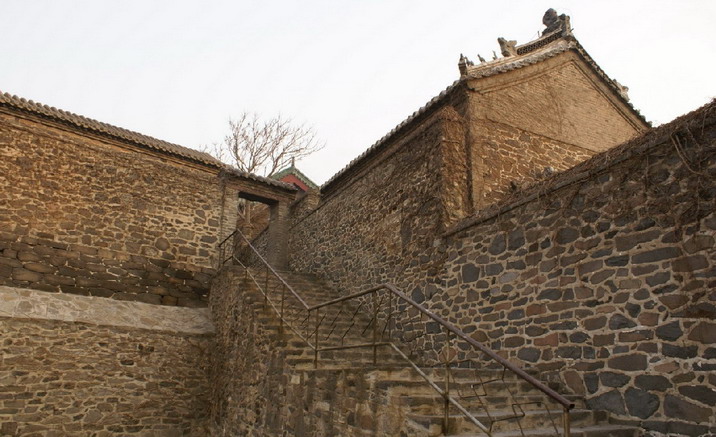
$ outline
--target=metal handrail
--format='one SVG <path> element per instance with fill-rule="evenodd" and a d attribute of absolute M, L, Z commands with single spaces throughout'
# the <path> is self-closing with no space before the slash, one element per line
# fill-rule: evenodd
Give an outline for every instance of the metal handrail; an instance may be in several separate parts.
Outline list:
<path fill-rule="evenodd" d="M 389 346 L 419 374 L 446 401 L 445 422 L 447 427 L 448 413 L 448 405 L 452 405 L 481 430 L 490 436 L 492 431 L 479 421 L 456 400 L 449 394 L 449 383 L 444 391 L 434 381 L 395 344 L 391 341 L 378 341 L 376 330 L 378 316 L 376 307 L 371 323 L 373 324 L 373 342 L 348 345 L 320 347 L 318 336 L 318 328 L 323 319 L 319 319 L 319 309 L 352 300 L 383 290 L 387 291 L 443 327 L 447 331 L 486 355 L 514 374 L 540 391 L 563 407 L 563 421 L 564 435 L 568 437 L 570 433 L 569 411 L 575 407 L 574 403 L 569 400 L 479 342 L 470 337 L 461 330 L 415 301 L 391 284 L 385 283 L 341 297 L 310 306 L 301 297 L 279 274 L 240 231 L 236 230 L 219 244 L 221 248 L 232 236 L 239 235 L 258 258 L 266 269 L 266 276 L 270 272 L 280 283 L 302 305 L 300 309 L 309 313 L 305 319 L 309 321 L 312 311 L 316 314 L 315 341 L 311 344 L 310 335 L 304 336 L 284 318 L 284 303 L 285 297 L 282 293 L 280 308 L 268 297 L 268 290 L 263 290 L 257 279 L 251 274 L 252 279 L 281 320 L 282 327 L 284 323 L 303 341 L 314 351 L 314 366 L 317 366 L 319 353 L 323 351 L 369 347 L 373 348 L 373 359 L 375 365 L 377 346 Z M 236 257 L 234 250 L 230 256 L 222 261 L 222 265 L 232 259 L 240 264 L 249 274 L 249 267 Z M 269 280 L 266 279 L 266 288 Z"/>
<path fill-rule="evenodd" d="M 251 243 L 243 233 L 237 229 L 222 241 L 219 246 L 222 247 L 231 237 L 235 237 L 235 235 L 239 235 L 265 266 L 286 288 L 303 306 L 305 309 L 309 309 L 308 305 L 292 287 L 280 276 Z M 229 259 L 235 258 L 233 251 L 232 255 L 228 258 L 222 261 L 222 265 L 226 263 Z"/>

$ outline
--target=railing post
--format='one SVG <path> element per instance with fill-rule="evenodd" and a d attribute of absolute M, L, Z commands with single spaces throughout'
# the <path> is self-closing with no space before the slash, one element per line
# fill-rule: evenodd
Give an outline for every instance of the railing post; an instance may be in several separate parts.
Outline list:
<path fill-rule="evenodd" d="M 265 285 L 264 290 L 265 300 L 265 304 L 268 300 L 268 286 L 269 274 L 269 270 L 267 266 L 265 269 Z"/>
<path fill-rule="evenodd" d="M 372 299 L 373 301 L 373 307 L 374 311 L 373 312 L 373 365 L 375 366 L 377 363 L 377 326 L 378 322 L 377 317 L 378 317 L 377 296 L 378 291 L 374 291 Z"/>
<path fill-rule="evenodd" d="M 319 313 L 320 309 L 316 308 L 315 327 L 315 337 L 314 343 L 315 341 L 314 358 L 314 368 L 317 368 L 318 361 L 319 339 Z"/>
<path fill-rule="evenodd" d="M 393 318 L 393 298 L 394 297 L 389 294 L 388 293 L 389 303 L 388 315 L 387 318 L 386 323 L 388 323 L 388 337 L 389 341 L 392 341 L 392 327 L 395 322 Z"/>
<path fill-rule="evenodd" d="M 286 287 L 284 284 L 282 287 L 281 301 L 280 318 L 280 327 L 279 331 L 282 335 L 284 331 L 283 324 L 284 326 L 284 309 L 285 295 Z"/>
<path fill-rule="evenodd" d="M 450 376 L 449 355 L 448 357 L 450 346 L 450 333 L 448 330 L 446 345 L 444 351 L 445 375 L 445 386 L 444 409 L 444 427 L 443 431 L 446 435 L 449 430 L 449 410 L 450 404 L 449 400 L 450 394 Z"/>
<path fill-rule="evenodd" d="M 567 407 L 563 407 L 563 429 L 564 437 L 570 437 L 571 433 L 571 426 L 570 421 L 569 410 Z"/>

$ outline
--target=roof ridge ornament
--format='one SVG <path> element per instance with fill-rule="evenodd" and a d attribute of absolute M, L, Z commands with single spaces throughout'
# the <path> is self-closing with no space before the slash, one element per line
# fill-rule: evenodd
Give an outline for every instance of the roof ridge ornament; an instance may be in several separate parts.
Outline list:
<path fill-rule="evenodd" d="M 565 35 L 571 35 L 572 29 L 570 23 L 570 17 L 565 14 L 558 15 L 555 9 L 549 8 L 543 16 L 542 22 L 546 27 L 542 33 L 543 36 L 559 31 L 560 31 Z"/>
<path fill-rule="evenodd" d="M 515 56 L 517 55 L 516 45 L 518 41 L 514 40 L 509 40 L 509 41 L 502 37 L 499 37 L 497 40 L 500 46 L 501 52 L 504 57 Z"/>
<path fill-rule="evenodd" d="M 474 65 L 474 63 L 461 53 L 460 56 L 458 64 L 459 69 L 461 76 L 463 76 L 467 74 L 468 68 Z"/>

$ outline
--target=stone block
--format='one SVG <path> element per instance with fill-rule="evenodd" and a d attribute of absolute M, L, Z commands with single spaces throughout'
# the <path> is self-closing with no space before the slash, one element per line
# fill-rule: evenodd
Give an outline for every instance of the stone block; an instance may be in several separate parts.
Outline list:
<path fill-rule="evenodd" d="M 31 282 L 38 282 L 43 279 L 43 275 L 41 273 L 35 272 L 21 268 L 14 268 L 12 272 L 12 279 L 16 281 Z"/>
<path fill-rule="evenodd" d="M 707 405 L 716 406 L 716 391 L 712 388 L 704 386 L 680 386 L 678 389 L 679 393 L 691 399 Z"/>
<path fill-rule="evenodd" d="M 635 384 L 637 387 L 647 391 L 665 391 L 673 386 L 671 383 L 666 377 L 659 375 L 638 375 L 635 379 Z"/>
<path fill-rule="evenodd" d="M 632 258 L 632 263 L 637 264 L 650 263 L 665 260 L 672 259 L 677 257 L 681 255 L 681 249 L 674 247 L 663 247 L 656 249 L 652 250 L 635 254 Z"/>
<path fill-rule="evenodd" d="M 609 387 L 621 387 L 625 385 L 632 379 L 628 376 L 620 373 L 608 372 L 599 372 L 599 378 L 602 385 Z"/>
<path fill-rule="evenodd" d="M 625 391 L 624 400 L 628 411 L 631 415 L 643 419 L 651 417 L 658 409 L 660 405 L 659 397 L 646 391 L 634 388 L 630 388 Z"/>
<path fill-rule="evenodd" d="M 58 269 L 54 266 L 42 263 L 30 262 L 26 262 L 23 267 L 28 270 L 35 272 L 42 273 L 54 273 Z"/>
<path fill-rule="evenodd" d="M 608 360 L 608 366 L 613 369 L 628 371 L 632 371 L 645 370 L 647 367 L 647 360 L 645 355 L 641 354 L 628 354 L 615 357 Z"/>
<path fill-rule="evenodd" d="M 664 343 L 662 346 L 662 352 L 665 356 L 670 357 L 683 358 L 681 359 L 693 358 L 697 356 L 698 350 L 698 346 L 680 346 Z"/>
<path fill-rule="evenodd" d="M 668 394 L 665 396 L 663 409 L 664 413 L 667 417 L 684 420 L 697 423 L 708 423 L 713 417 L 712 409 L 699 406 L 693 403 L 672 395 Z"/>
<path fill-rule="evenodd" d="M 17 253 L 17 257 L 20 261 L 27 262 L 34 262 L 41 261 L 42 257 L 39 255 L 33 250 L 22 250 Z"/>
<path fill-rule="evenodd" d="M 613 330 L 619 330 L 628 329 L 636 326 L 636 323 L 632 320 L 620 314 L 614 314 L 609 320 L 609 328 Z"/>
<path fill-rule="evenodd" d="M 688 339 L 694 341 L 704 344 L 712 344 L 716 343 L 716 324 L 708 322 L 700 322 L 693 328 L 689 334 Z"/>
<path fill-rule="evenodd" d="M 596 410 L 608 411 L 612 413 L 622 415 L 626 413 L 625 405 L 621 393 L 617 390 L 613 390 L 595 397 L 588 398 L 586 402 L 589 408 Z"/>
<path fill-rule="evenodd" d="M 704 269 L 710 266 L 707 258 L 703 255 L 694 255 L 690 256 L 681 258 L 672 261 L 672 270 L 675 272 L 692 272 Z"/>
<path fill-rule="evenodd" d="M 679 339 L 683 334 L 683 332 L 678 321 L 674 321 L 669 323 L 665 325 L 659 326 L 655 331 L 657 337 L 664 340 L 670 341 L 674 341 Z"/>

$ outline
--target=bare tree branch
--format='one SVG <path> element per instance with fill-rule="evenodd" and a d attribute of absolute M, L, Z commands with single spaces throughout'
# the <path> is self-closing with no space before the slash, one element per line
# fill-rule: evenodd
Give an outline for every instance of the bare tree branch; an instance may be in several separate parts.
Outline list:
<path fill-rule="evenodd" d="M 235 166 L 240 170 L 264 176 L 270 176 L 289 164 L 293 160 L 307 156 L 323 148 L 324 144 L 318 140 L 313 128 L 302 125 L 294 125 L 291 120 L 279 116 L 268 119 L 263 119 L 256 113 L 242 112 L 238 118 L 229 120 L 229 133 L 221 143 L 216 143 L 204 148 L 218 159 Z"/>

